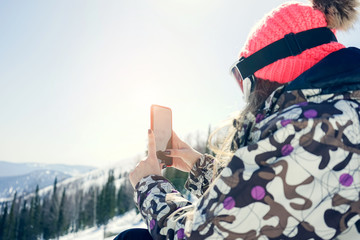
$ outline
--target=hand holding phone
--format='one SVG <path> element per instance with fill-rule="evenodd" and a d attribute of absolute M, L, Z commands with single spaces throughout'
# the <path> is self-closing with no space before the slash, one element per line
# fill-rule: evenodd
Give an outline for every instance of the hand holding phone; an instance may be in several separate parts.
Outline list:
<path fill-rule="evenodd" d="M 129 178 L 132 185 L 134 189 L 138 182 L 143 178 L 150 175 L 157 175 L 162 176 L 161 171 L 159 163 L 156 154 L 155 137 L 153 131 L 149 129 L 148 134 L 148 154 L 147 158 L 139 162 L 136 166 L 129 174 Z"/>
<path fill-rule="evenodd" d="M 163 163 L 167 166 L 171 166 L 173 163 L 173 158 L 165 155 L 164 152 L 167 149 L 171 149 L 173 144 L 172 145 L 173 140 L 172 131 L 172 112 L 170 108 L 162 106 L 156 105 L 151 105 L 151 128 L 154 132 L 156 145 L 156 154 L 161 163 Z"/>

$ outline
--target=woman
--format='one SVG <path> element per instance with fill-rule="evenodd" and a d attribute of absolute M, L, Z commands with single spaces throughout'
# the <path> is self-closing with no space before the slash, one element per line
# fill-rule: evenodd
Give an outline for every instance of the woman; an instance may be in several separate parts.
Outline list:
<path fill-rule="evenodd" d="M 239 56 L 239 61 L 232 67 L 232 72 L 238 81 L 247 101 L 247 106 L 240 116 L 233 121 L 233 132 L 230 136 L 231 142 L 224 142 L 222 152 L 229 152 L 232 156 L 225 165 L 215 164 L 213 157 L 199 154 L 174 135 L 175 147 L 167 152 L 169 156 L 175 157 L 173 167 L 190 172 L 186 187 L 200 199 L 195 205 L 186 199 L 162 176 L 155 152 L 154 134 L 149 130 L 148 158 L 139 163 L 130 174 L 130 180 L 135 189 L 135 200 L 153 239 L 331 239 L 348 233 L 360 235 L 360 190 L 360 50 L 356 48 L 346 48 L 335 40 L 335 31 L 348 29 L 356 19 L 357 0 L 314 0 L 311 5 L 291 2 L 280 6 L 265 16 L 250 35 Z M 218 165 L 217 171 L 213 171 L 214 165 Z"/>

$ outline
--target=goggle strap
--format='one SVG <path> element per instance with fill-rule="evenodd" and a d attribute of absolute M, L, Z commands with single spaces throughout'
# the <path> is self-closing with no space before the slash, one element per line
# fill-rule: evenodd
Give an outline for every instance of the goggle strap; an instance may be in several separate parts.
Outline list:
<path fill-rule="evenodd" d="M 294 56 L 298 55 L 304 51 L 315 47 L 320 45 L 329 43 L 334 42 L 338 42 L 334 34 L 330 29 L 326 27 L 321 28 L 317 28 L 297 33 L 296 34 L 292 33 L 286 35 L 281 39 L 267 46 L 256 52 L 250 56 L 241 60 L 236 64 L 244 80 L 247 76 L 248 77 L 264 67 L 286 57 Z"/>

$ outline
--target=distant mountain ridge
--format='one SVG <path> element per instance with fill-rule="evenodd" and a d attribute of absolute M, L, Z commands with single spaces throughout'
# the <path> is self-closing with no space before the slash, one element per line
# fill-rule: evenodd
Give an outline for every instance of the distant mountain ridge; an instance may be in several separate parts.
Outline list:
<path fill-rule="evenodd" d="M 16 192 L 20 195 L 28 194 L 34 192 L 38 184 L 40 189 L 44 188 L 53 184 L 56 177 L 58 182 L 60 182 L 66 179 L 77 176 L 91 171 L 97 168 L 89 166 L 57 164 L 29 163 L 13 163 L 4 161 L 0 161 L 0 199 L 6 199 L 10 197 Z"/>
<path fill-rule="evenodd" d="M 63 173 L 68 175 L 75 176 L 95 169 L 95 167 L 79 165 L 52 164 L 38 163 L 15 163 L 4 161 L 0 161 L 0 177 L 4 177 L 15 176 L 25 175 L 35 171 L 42 170 L 50 170 L 63 172 Z"/>

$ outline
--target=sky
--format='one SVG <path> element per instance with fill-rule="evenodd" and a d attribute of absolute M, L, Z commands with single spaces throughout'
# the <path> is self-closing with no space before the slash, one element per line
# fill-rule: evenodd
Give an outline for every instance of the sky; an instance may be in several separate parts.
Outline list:
<path fill-rule="evenodd" d="M 173 129 L 183 139 L 198 132 L 206 136 L 209 126 L 213 129 L 231 114 L 243 106 L 240 89 L 228 73 L 253 25 L 267 12 L 285 1 L 281 0 L 253 1 L 231 0 L 101 0 L 23 1 L 1 0 L 0 8 L 0 160 L 14 162 L 29 162 L 79 164 L 100 167 L 127 160 L 136 156 L 143 155 L 147 147 L 147 130 L 150 126 L 150 104 L 158 104 L 173 108 Z M 359 20 L 353 29 L 345 33 L 339 32 L 338 40 L 348 46 L 360 47 L 360 25 Z"/>

